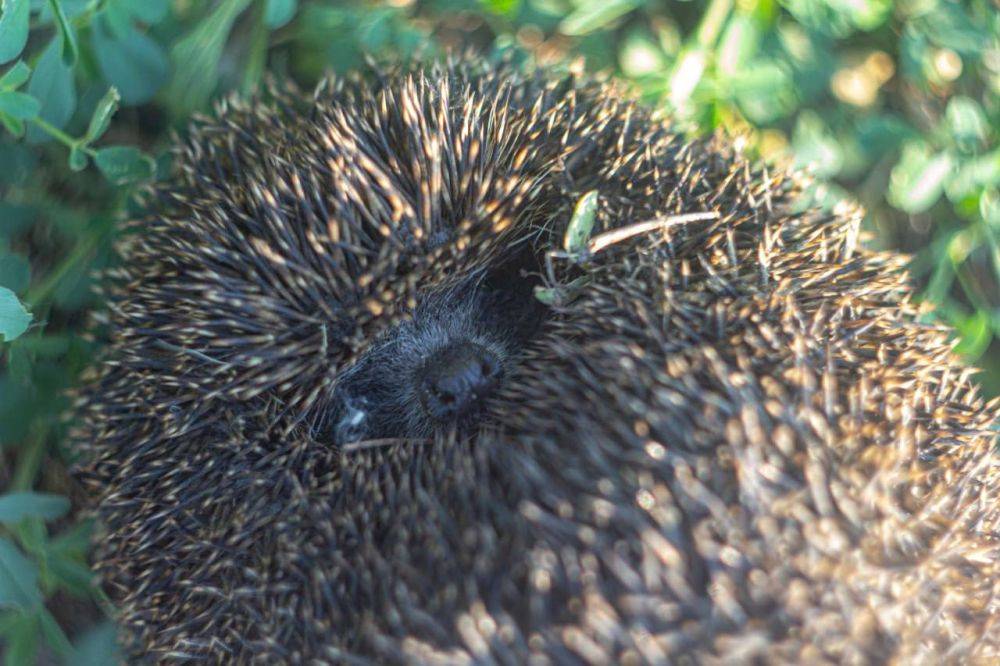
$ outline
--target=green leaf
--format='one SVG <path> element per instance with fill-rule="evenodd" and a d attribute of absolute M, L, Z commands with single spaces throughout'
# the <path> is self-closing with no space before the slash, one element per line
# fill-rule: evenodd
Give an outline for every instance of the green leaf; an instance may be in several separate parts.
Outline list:
<path fill-rule="evenodd" d="M 111 38 L 117 39 L 135 30 L 133 23 L 133 19 L 130 8 L 118 2 L 108 2 L 105 6 L 103 11 L 92 21 L 91 25 L 107 29 L 110 33 Z"/>
<path fill-rule="evenodd" d="M 21 303 L 13 291 L 5 287 L 0 287 L 0 340 L 11 342 L 23 334 L 31 322 L 31 316 Z"/>
<path fill-rule="evenodd" d="M 566 252 L 572 254 L 579 254 L 585 251 L 594 227 L 598 205 L 598 194 L 597 190 L 591 190 L 580 197 L 576 204 L 564 238 L 563 247 Z"/>
<path fill-rule="evenodd" d="M 975 195 L 981 190 L 988 187 L 1000 184 L 1000 149 L 995 151 L 963 161 L 955 172 L 946 180 L 945 191 L 950 200 L 957 202 L 967 197 Z"/>
<path fill-rule="evenodd" d="M 933 258 L 933 271 L 921 298 L 936 304 L 941 304 L 944 300 L 955 279 L 954 265 L 948 255 L 948 248 L 955 240 L 957 233 L 951 233 L 935 243 L 927 252 Z"/>
<path fill-rule="evenodd" d="M 931 48 L 926 36 L 915 27 L 912 22 L 905 25 L 902 35 L 899 41 L 899 62 L 901 71 L 905 78 L 921 84 L 926 82 L 927 74 L 926 66 L 930 57 Z"/>
<path fill-rule="evenodd" d="M 165 18 L 169 10 L 170 4 L 170 0 L 112 0 L 107 4 L 118 8 L 122 11 L 130 15 L 139 21 L 148 25 L 155 25 Z"/>
<path fill-rule="evenodd" d="M 0 185 L 18 185 L 25 184 L 33 176 L 38 165 L 38 154 L 22 143 L 0 142 Z M 7 220 L 0 216 L 0 233 L 4 232 Z M 0 196 L 0 212 L 9 205 L 2 202 L 4 197 Z"/>
<path fill-rule="evenodd" d="M 41 109 L 39 101 L 30 95 L 23 93 L 12 91 L 2 91 L 0 94 L 0 111 L 14 118 L 21 120 L 26 120 L 37 117 Z"/>
<path fill-rule="evenodd" d="M 207 18 L 197 22 L 194 28 L 171 48 L 170 57 L 174 65 L 174 76 L 168 88 L 166 97 L 174 112 L 179 115 L 185 115 L 205 105 L 215 89 L 218 78 L 218 65 L 226 42 L 235 20 L 249 4 L 251 0 L 222 0 Z"/>
<path fill-rule="evenodd" d="M 37 666 L 39 662 L 38 658 L 39 644 L 39 621 L 36 613 L 18 613 L 11 624 L 4 629 L 7 640 L 6 650 L 4 656 L 5 666 Z"/>
<path fill-rule="evenodd" d="M 955 352 L 972 362 L 978 359 L 986 350 L 992 339 L 991 321 L 989 315 L 982 311 L 977 311 L 972 315 L 962 320 L 954 322 L 961 339 L 959 343 L 955 348 Z"/>
<path fill-rule="evenodd" d="M 765 59 L 759 59 L 744 65 L 745 68 L 726 82 L 726 87 L 745 116 L 754 123 L 767 124 L 789 115 L 796 107 L 798 100 L 795 86 L 791 76 L 781 64 Z"/>
<path fill-rule="evenodd" d="M 120 662 L 122 657 L 118 654 L 117 631 L 113 622 L 105 621 L 82 635 L 77 641 L 75 648 L 75 654 L 72 662 L 73 666 L 111 666 Z"/>
<path fill-rule="evenodd" d="M 12 135 L 16 138 L 21 138 L 25 132 L 25 123 L 21 120 L 10 116 L 4 113 L 0 112 L 0 122 L 8 131 Z"/>
<path fill-rule="evenodd" d="M 592 0 L 582 4 L 561 22 L 559 29 L 563 34 L 573 36 L 581 36 L 595 31 L 604 27 L 642 4 L 642 0 Z"/>
<path fill-rule="evenodd" d="M 782 0 L 780 4 L 789 10 L 798 21 L 809 28 L 825 34 L 840 38 L 850 35 L 857 29 L 870 30 L 879 26 L 890 16 L 893 5 L 892 0 Z"/>
<path fill-rule="evenodd" d="M 58 655 L 65 658 L 70 656 L 73 652 L 73 648 L 68 638 L 56 620 L 47 609 L 43 607 L 39 611 L 40 626 L 42 635 L 45 637 L 47 644 Z"/>
<path fill-rule="evenodd" d="M 44 549 L 47 532 L 44 522 L 36 518 L 27 518 L 10 527 L 17 537 L 19 545 L 24 553 L 34 560 L 38 567 L 40 576 L 39 587 L 43 590 L 47 588 L 44 579 L 47 554 Z"/>
<path fill-rule="evenodd" d="M 985 25 L 976 25 L 965 7 L 960 2 L 940 2 L 932 13 L 926 15 L 918 22 L 920 31 L 936 44 L 956 51 L 961 54 L 976 57 L 980 56 L 987 48 L 988 33 Z"/>
<path fill-rule="evenodd" d="M 666 63 L 660 46 L 647 35 L 639 31 L 633 31 L 624 39 L 619 55 L 619 62 L 623 72 L 630 77 L 637 77 L 654 75 L 662 71 Z"/>
<path fill-rule="evenodd" d="M 86 553 L 89 547 L 94 525 L 91 520 L 83 520 L 70 526 L 66 530 L 52 538 L 49 543 L 49 551 L 54 554 L 69 556 L 75 553 L 82 556 Z"/>
<path fill-rule="evenodd" d="M 0 123 L 14 138 L 19 139 L 24 136 L 26 130 L 25 121 L 10 116 L 0 111 Z"/>
<path fill-rule="evenodd" d="M 73 27 L 67 20 L 61 4 L 60 0 L 49 0 L 49 4 L 51 8 L 57 24 L 59 27 L 59 32 L 62 39 L 62 50 L 61 55 L 64 63 L 71 68 L 75 65 L 78 55 L 78 51 L 75 33 Z"/>
<path fill-rule="evenodd" d="M 58 555 L 50 555 L 48 565 L 49 572 L 58 585 L 76 597 L 87 597 L 92 591 L 93 573 L 88 566 L 81 561 Z"/>
<path fill-rule="evenodd" d="M 153 97 L 167 81 L 169 77 L 170 64 L 166 54 L 160 45 L 146 35 L 130 28 L 123 34 L 117 37 L 112 36 L 104 29 L 102 20 L 97 20 L 92 24 L 91 43 L 103 78 L 120 91 L 120 99 L 130 106 L 146 102 Z"/>
<path fill-rule="evenodd" d="M 36 63 L 36 67 L 28 84 L 27 92 L 41 103 L 40 117 L 57 128 L 63 128 L 71 117 L 76 105 L 76 95 L 72 69 L 66 66 L 61 57 L 61 41 L 56 37 L 50 43 Z M 35 127 L 29 127 L 27 137 L 28 142 L 38 143 L 51 140 L 50 136 Z"/>
<path fill-rule="evenodd" d="M 30 609 L 38 607 L 42 602 L 42 594 L 37 585 L 38 577 L 38 570 L 36 565 L 30 560 L 8 539 L 0 537 L 0 607 L 12 607 L 22 609 Z"/>
<path fill-rule="evenodd" d="M 88 161 L 88 157 L 84 148 L 80 145 L 74 145 L 71 149 L 68 158 L 68 164 L 71 170 L 75 172 L 79 172 L 86 168 Z"/>
<path fill-rule="evenodd" d="M 516 16 L 522 4 L 521 0 L 483 0 L 483 4 L 487 7 L 490 12 L 498 15 L 512 17 Z"/>
<path fill-rule="evenodd" d="M 827 0 L 827 4 L 835 11 L 848 15 L 855 26 L 864 31 L 870 31 L 884 24 L 891 14 L 894 4 L 893 0 Z"/>
<path fill-rule="evenodd" d="M 932 154 L 930 148 L 921 141 L 906 144 L 899 160 L 892 170 L 887 198 L 890 204 L 903 211 L 912 214 L 923 212 L 930 208 L 940 197 L 945 180 L 952 171 L 953 161 L 950 155 L 944 152 Z"/>
<path fill-rule="evenodd" d="M 567 284 L 555 286 L 550 288 L 539 286 L 534 287 L 534 297 L 542 303 L 549 306 L 562 306 L 575 298 L 579 293 L 582 288 L 590 283 L 591 278 L 587 276 L 582 276 L 573 280 Z"/>
<path fill-rule="evenodd" d="M 21 255 L 8 252 L 4 250 L 0 250 L 0 286 L 5 287 L 16 293 L 22 293 L 27 287 L 30 281 L 30 265 L 27 259 Z"/>
<path fill-rule="evenodd" d="M 11 631 L 15 630 L 24 616 L 24 614 L 14 610 L 6 610 L 0 613 L 0 638 L 9 635 Z"/>
<path fill-rule="evenodd" d="M 82 140 L 84 145 L 89 145 L 101 137 L 107 129 L 110 123 L 111 118 L 117 110 L 120 99 L 120 95 L 115 87 L 110 87 L 95 108 L 89 123 L 87 131 Z"/>
<path fill-rule="evenodd" d="M 97 150 L 94 160 L 99 169 L 110 182 L 120 185 L 149 178 L 154 174 L 155 164 L 153 160 L 138 149 L 131 146 L 113 146 Z"/>
<path fill-rule="evenodd" d="M 67 334 L 65 335 L 50 335 L 34 336 L 26 338 L 20 338 L 16 343 L 12 345 L 12 348 L 22 347 L 30 351 L 33 355 L 45 358 L 52 359 L 59 357 L 67 353 L 71 346 L 70 341 L 76 339 L 75 335 Z"/>
<path fill-rule="evenodd" d="M 30 492 L 16 492 L 0 495 L 0 522 L 9 525 L 15 524 L 27 517 L 36 517 L 45 520 L 51 520 L 61 517 L 70 509 L 70 501 L 63 496 L 51 494 Z"/>
<path fill-rule="evenodd" d="M 746 69 L 752 72 L 754 68 L 746 66 L 752 61 L 758 50 L 761 38 L 761 32 L 756 22 L 752 17 L 742 14 L 732 16 L 720 39 L 717 51 L 716 62 L 720 72 L 728 76 L 734 76 L 742 70 Z"/>
<path fill-rule="evenodd" d="M 269 29 L 273 30 L 281 27 L 286 24 L 293 18 L 297 8 L 297 0 L 267 0 L 265 8 L 264 18 L 265 24 Z"/>
<path fill-rule="evenodd" d="M 989 124 L 981 107 L 973 98 L 957 95 L 951 99 L 947 105 L 945 114 L 948 125 L 959 146 L 965 148 L 972 148 L 985 141 L 989 132 Z"/>
<path fill-rule="evenodd" d="M 810 111 L 800 113 L 793 135 L 793 146 L 795 154 L 795 161 L 798 166 L 809 168 L 820 177 L 832 177 L 839 172 L 843 162 L 843 156 L 839 143 L 829 130 L 819 115 Z"/>
<path fill-rule="evenodd" d="M 29 31 L 30 7 L 30 0 L 0 0 L 0 53 L 0 63 L 5 63 L 19 56 L 26 45 Z"/>
<path fill-rule="evenodd" d="M 108 0 L 99 0 L 96 2 L 93 0 L 59 0 L 66 17 L 71 21 L 75 19 L 81 18 L 85 20 L 89 18 L 83 14 Z M 48 26 L 54 23 L 55 21 L 50 0 L 31 0 L 32 8 L 33 12 L 37 12 L 36 18 L 39 24 Z"/>
<path fill-rule="evenodd" d="M 0 79 L 0 90 L 13 90 L 19 88 L 23 83 L 27 81 L 31 72 L 31 68 L 19 59 Z"/>
<path fill-rule="evenodd" d="M 857 120 L 855 133 L 861 147 L 869 159 L 873 161 L 883 156 L 886 152 L 897 150 L 905 141 L 913 139 L 919 135 L 916 129 L 900 117 L 888 114 L 880 115 L 865 116 Z"/>
<path fill-rule="evenodd" d="M 8 364 L 7 366 L 9 378 L 21 387 L 31 387 L 33 383 L 32 373 L 33 361 L 32 355 L 29 351 L 23 344 L 25 338 L 20 338 L 9 345 L 7 357 Z"/>
<path fill-rule="evenodd" d="M 687 105 L 693 93 L 703 78 L 708 62 L 708 54 L 704 48 L 696 46 L 686 47 L 678 54 L 668 78 L 668 99 L 674 107 L 681 108 Z"/>
<path fill-rule="evenodd" d="M 1000 188 L 990 188 L 983 192 L 979 201 L 979 213 L 987 227 L 987 233 L 991 233 L 995 234 L 1000 244 Z M 995 247 L 994 253 L 998 276 L 1000 274 L 1000 248 Z"/>
<path fill-rule="evenodd" d="M 49 571 L 56 583 L 70 593 L 80 597 L 87 597 L 93 592 L 92 585 L 94 574 L 86 564 L 86 554 L 89 547 L 93 524 L 89 521 L 83 521 L 72 526 L 49 541 L 47 547 Z"/>

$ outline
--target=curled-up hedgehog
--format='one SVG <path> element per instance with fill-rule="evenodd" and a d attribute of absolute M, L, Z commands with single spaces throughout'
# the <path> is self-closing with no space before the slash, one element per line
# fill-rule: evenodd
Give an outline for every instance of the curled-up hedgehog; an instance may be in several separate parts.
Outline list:
<path fill-rule="evenodd" d="M 866 250 L 858 243 L 861 212 L 846 205 L 831 213 L 801 205 L 800 178 L 753 165 L 723 138 L 687 142 L 610 81 L 466 60 L 325 82 L 310 96 L 292 90 L 223 103 L 214 117 L 197 121 L 177 154 L 175 174 L 146 197 L 144 213 L 123 229 L 121 267 L 108 277 L 107 353 L 79 394 L 81 468 L 103 528 L 95 565 L 119 610 L 128 655 L 136 661 L 300 663 L 996 663 L 1000 655 L 1000 469 L 994 447 L 997 404 L 986 404 L 950 350 L 947 331 L 918 322 L 900 257 Z"/>

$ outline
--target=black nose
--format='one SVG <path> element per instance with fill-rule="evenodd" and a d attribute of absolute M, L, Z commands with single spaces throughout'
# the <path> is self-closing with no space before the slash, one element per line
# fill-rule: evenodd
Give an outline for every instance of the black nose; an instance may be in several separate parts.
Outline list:
<path fill-rule="evenodd" d="M 442 348 L 426 360 L 419 376 L 420 399 L 425 410 L 432 419 L 443 421 L 454 419 L 480 408 L 484 399 L 497 387 L 502 376 L 502 367 L 498 357 L 480 345 L 469 342 L 458 342 Z"/>

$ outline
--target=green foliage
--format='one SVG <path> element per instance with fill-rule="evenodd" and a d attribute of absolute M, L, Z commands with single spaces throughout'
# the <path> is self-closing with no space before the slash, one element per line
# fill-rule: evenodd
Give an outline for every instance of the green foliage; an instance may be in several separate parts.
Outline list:
<path fill-rule="evenodd" d="M 0 65 L 18 56 L 24 48 L 28 39 L 30 16 L 30 0 L 3 0 L 0 4 L 0 44 Z"/>
<path fill-rule="evenodd" d="M 0 496 L 0 523 L 13 538 L 0 536 L 0 634 L 7 646 L 5 658 L 7 664 L 36 664 L 43 652 L 56 656 L 65 663 L 75 663 L 78 653 L 51 610 L 46 607 L 45 600 L 63 592 L 80 596 L 97 595 L 90 587 L 90 573 L 86 565 L 86 553 L 89 543 L 90 526 L 85 522 L 65 530 L 61 535 L 50 538 L 44 521 L 58 519 L 70 509 L 70 503 L 66 498 L 55 495 L 25 492 Z M 98 663 L 112 664 L 116 646 L 105 644 L 103 655 Z"/>
<path fill-rule="evenodd" d="M 0 339 L 7 341 L 13 341 L 26 331 L 31 321 L 30 313 L 26 311 L 14 292 L 5 287 L 0 287 Z"/>
<path fill-rule="evenodd" d="M 297 9 L 297 0 L 267 0 L 265 8 L 264 23 L 268 29 L 273 30 L 282 27 L 292 20 Z"/>
<path fill-rule="evenodd" d="M 564 238 L 563 248 L 569 255 L 575 255 L 585 252 L 595 223 L 599 202 L 598 191 L 592 190 L 580 197 L 576 204 Z"/>
<path fill-rule="evenodd" d="M 147 35 L 135 29 L 128 23 L 117 29 L 108 26 L 114 24 L 109 21 L 95 20 L 91 32 L 91 46 L 103 79 L 111 84 L 126 104 L 135 105 L 149 101 L 168 79 L 170 68 L 168 58 L 163 48 Z"/>
<path fill-rule="evenodd" d="M 174 44 L 171 50 L 171 59 L 174 65 L 175 74 L 167 91 L 170 109 L 176 114 L 184 115 L 204 106 L 217 86 L 219 74 L 218 67 L 224 47 L 236 19 L 250 3 L 250 0 L 222 0 L 211 13 L 200 21 L 186 34 Z"/>
<path fill-rule="evenodd" d="M 58 518 L 68 512 L 70 505 L 67 498 L 57 495 L 29 492 L 19 492 L 0 496 L 0 523 L 7 524 L 15 524 L 28 517 L 33 517 L 51 520 Z"/>
<path fill-rule="evenodd" d="M 559 30 L 563 35 L 576 36 L 587 35 L 603 28 L 614 21 L 624 16 L 642 4 L 642 0 L 608 0 L 604 2 L 581 3 L 570 12 L 559 24 Z"/>
<path fill-rule="evenodd" d="M 0 636 L 6 663 L 113 663 L 114 629 L 101 618 L 102 601 L 85 566 L 89 525 L 67 510 L 65 470 L 73 455 L 64 448 L 66 395 L 95 349 L 83 332 L 88 312 L 101 304 L 90 290 L 92 271 L 108 266 L 115 219 L 124 214 L 133 188 L 165 170 L 171 132 L 228 90 L 253 91 L 269 73 L 310 86 L 327 70 L 342 71 L 362 65 L 366 57 L 429 56 L 469 46 L 546 66 L 582 57 L 588 70 L 612 70 L 693 134 L 721 129 L 740 134 L 762 159 L 792 162 L 816 175 L 815 201 L 831 204 L 849 193 L 866 205 L 873 243 L 913 253 L 912 272 L 921 298 L 937 307 L 931 315 L 955 326 L 957 352 L 986 369 L 980 376 L 986 393 L 1000 394 L 1000 15 L 993 0 L 715 0 L 665 3 L 646 0 L 233 0 L 0 0 L 0 369 L 0 453 L 9 489 L 0 498 Z M 576 252 L 591 232 L 593 201 L 580 201 L 569 249 Z M 89 608 L 90 617 L 81 622 L 79 608 Z"/>

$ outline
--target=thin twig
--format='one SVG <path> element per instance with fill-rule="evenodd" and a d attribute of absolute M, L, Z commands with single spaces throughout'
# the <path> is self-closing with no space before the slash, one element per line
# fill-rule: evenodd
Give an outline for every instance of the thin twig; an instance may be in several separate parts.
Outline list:
<path fill-rule="evenodd" d="M 424 439 L 406 438 L 386 438 L 382 439 L 365 440 L 344 445 L 341 449 L 343 453 L 353 453 L 376 448 L 389 447 L 402 444 L 423 444 L 428 441 Z"/>
<path fill-rule="evenodd" d="M 719 218 L 719 212 L 699 212 L 682 214 L 660 218 L 615 229 L 602 233 L 594 237 L 588 242 L 587 249 L 590 254 L 595 254 L 612 245 L 632 237 L 654 231 L 661 230 L 693 222 L 717 219 Z"/>

